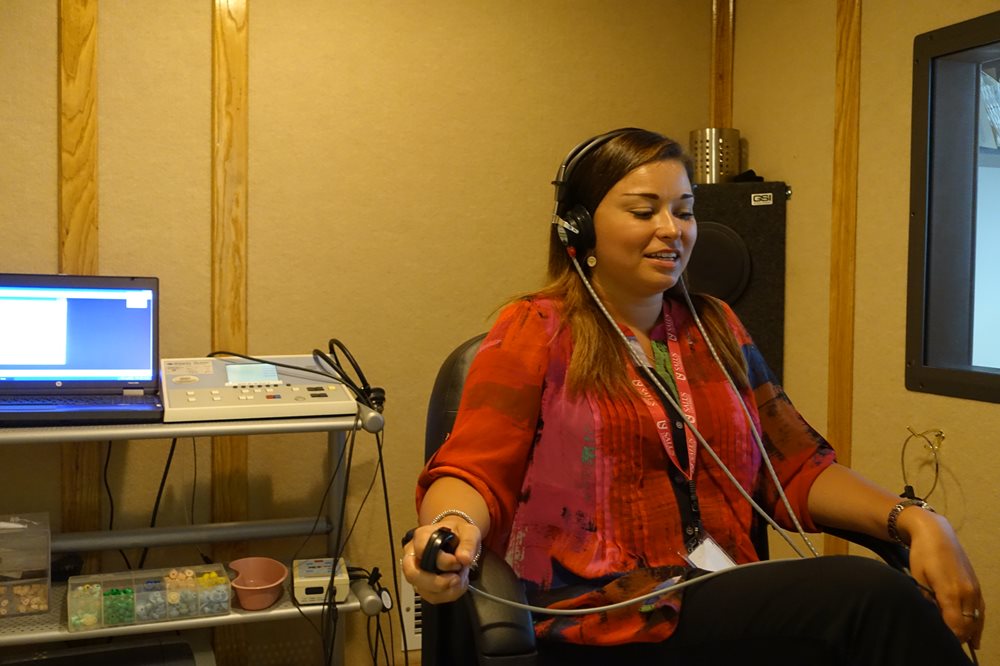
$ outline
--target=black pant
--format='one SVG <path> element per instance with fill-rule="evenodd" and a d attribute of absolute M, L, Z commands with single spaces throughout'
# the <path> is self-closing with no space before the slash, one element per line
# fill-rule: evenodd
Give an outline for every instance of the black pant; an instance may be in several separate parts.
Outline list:
<path fill-rule="evenodd" d="M 538 645 L 546 663 L 568 663 L 577 666 L 616 663 L 645 663 L 668 666 L 712 666 L 731 663 L 741 666 L 956 666 L 970 664 L 959 642 L 944 623 L 936 606 L 925 598 L 911 579 L 878 561 L 860 557 L 834 556 L 779 562 L 733 571 L 685 589 L 679 625 L 673 637 L 660 644 L 635 644 L 605 648 L 548 643 Z"/>

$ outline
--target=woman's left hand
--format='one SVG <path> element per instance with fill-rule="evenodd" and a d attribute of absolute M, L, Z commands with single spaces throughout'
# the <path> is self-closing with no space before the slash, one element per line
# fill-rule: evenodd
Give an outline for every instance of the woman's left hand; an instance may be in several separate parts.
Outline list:
<path fill-rule="evenodd" d="M 986 609 L 979 583 L 969 559 L 961 546 L 951 525 L 943 516 L 918 508 L 908 508 L 899 514 L 899 530 L 910 537 L 910 571 L 919 583 L 932 590 L 945 622 L 958 638 L 978 649 L 985 622 Z"/>

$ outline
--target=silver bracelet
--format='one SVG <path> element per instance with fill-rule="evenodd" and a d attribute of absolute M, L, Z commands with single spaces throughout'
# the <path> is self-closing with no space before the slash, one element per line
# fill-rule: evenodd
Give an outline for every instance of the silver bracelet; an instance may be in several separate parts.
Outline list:
<path fill-rule="evenodd" d="M 437 524 L 446 517 L 451 516 L 456 516 L 462 519 L 469 524 L 475 527 L 479 527 L 475 521 L 466 512 L 456 509 L 448 509 L 440 513 L 433 518 L 430 523 L 432 525 Z M 478 566 L 482 552 L 482 541 L 480 541 L 478 550 L 469 568 L 475 569 Z"/>
<path fill-rule="evenodd" d="M 906 508 L 910 506 L 916 506 L 929 511 L 934 512 L 933 508 L 925 501 L 917 499 L 906 499 L 893 506 L 888 516 L 887 523 L 887 531 L 891 540 L 901 544 L 906 545 L 900 536 L 898 531 L 897 524 L 899 514 Z"/>
<path fill-rule="evenodd" d="M 463 511 L 455 509 L 450 509 L 441 512 L 431 520 L 431 524 L 437 524 L 444 518 L 448 516 L 458 516 L 471 525 L 478 527 L 475 521 L 468 514 Z"/>

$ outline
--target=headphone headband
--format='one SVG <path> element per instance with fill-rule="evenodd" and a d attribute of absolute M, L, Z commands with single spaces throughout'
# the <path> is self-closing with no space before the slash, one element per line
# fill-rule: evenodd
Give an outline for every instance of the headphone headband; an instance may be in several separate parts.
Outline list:
<path fill-rule="evenodd" d="M 567 193 L 565 187 L 568 179 L 573 170 L 583 158 L 604 144 L 621 135 L 637 129 L 629 127 L 610 131 L 585 140 L 576 145 L 566 156 L 563 160 L 552 183 L 555 187 L 555 196 L 557 204 L 563 204 Z"/>

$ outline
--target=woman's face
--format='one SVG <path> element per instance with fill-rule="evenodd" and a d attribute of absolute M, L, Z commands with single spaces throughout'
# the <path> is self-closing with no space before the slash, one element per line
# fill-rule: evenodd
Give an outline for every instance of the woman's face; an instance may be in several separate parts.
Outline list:
<path fill-rule="evenodd" d="M 659 295 L 676 284 L 686 266 L 695 243 L 697 232 L 693 211 L 694 199 L 691 185 L 684 165 L 678 160 L 664 160 L 643 165 L 630 172 L 612 187 L 598 206 L 594 214 L 596 245 L 593 253 L 598 261 L 591 271 L 592 278 L 607 298 L 631 300 Z"/>

